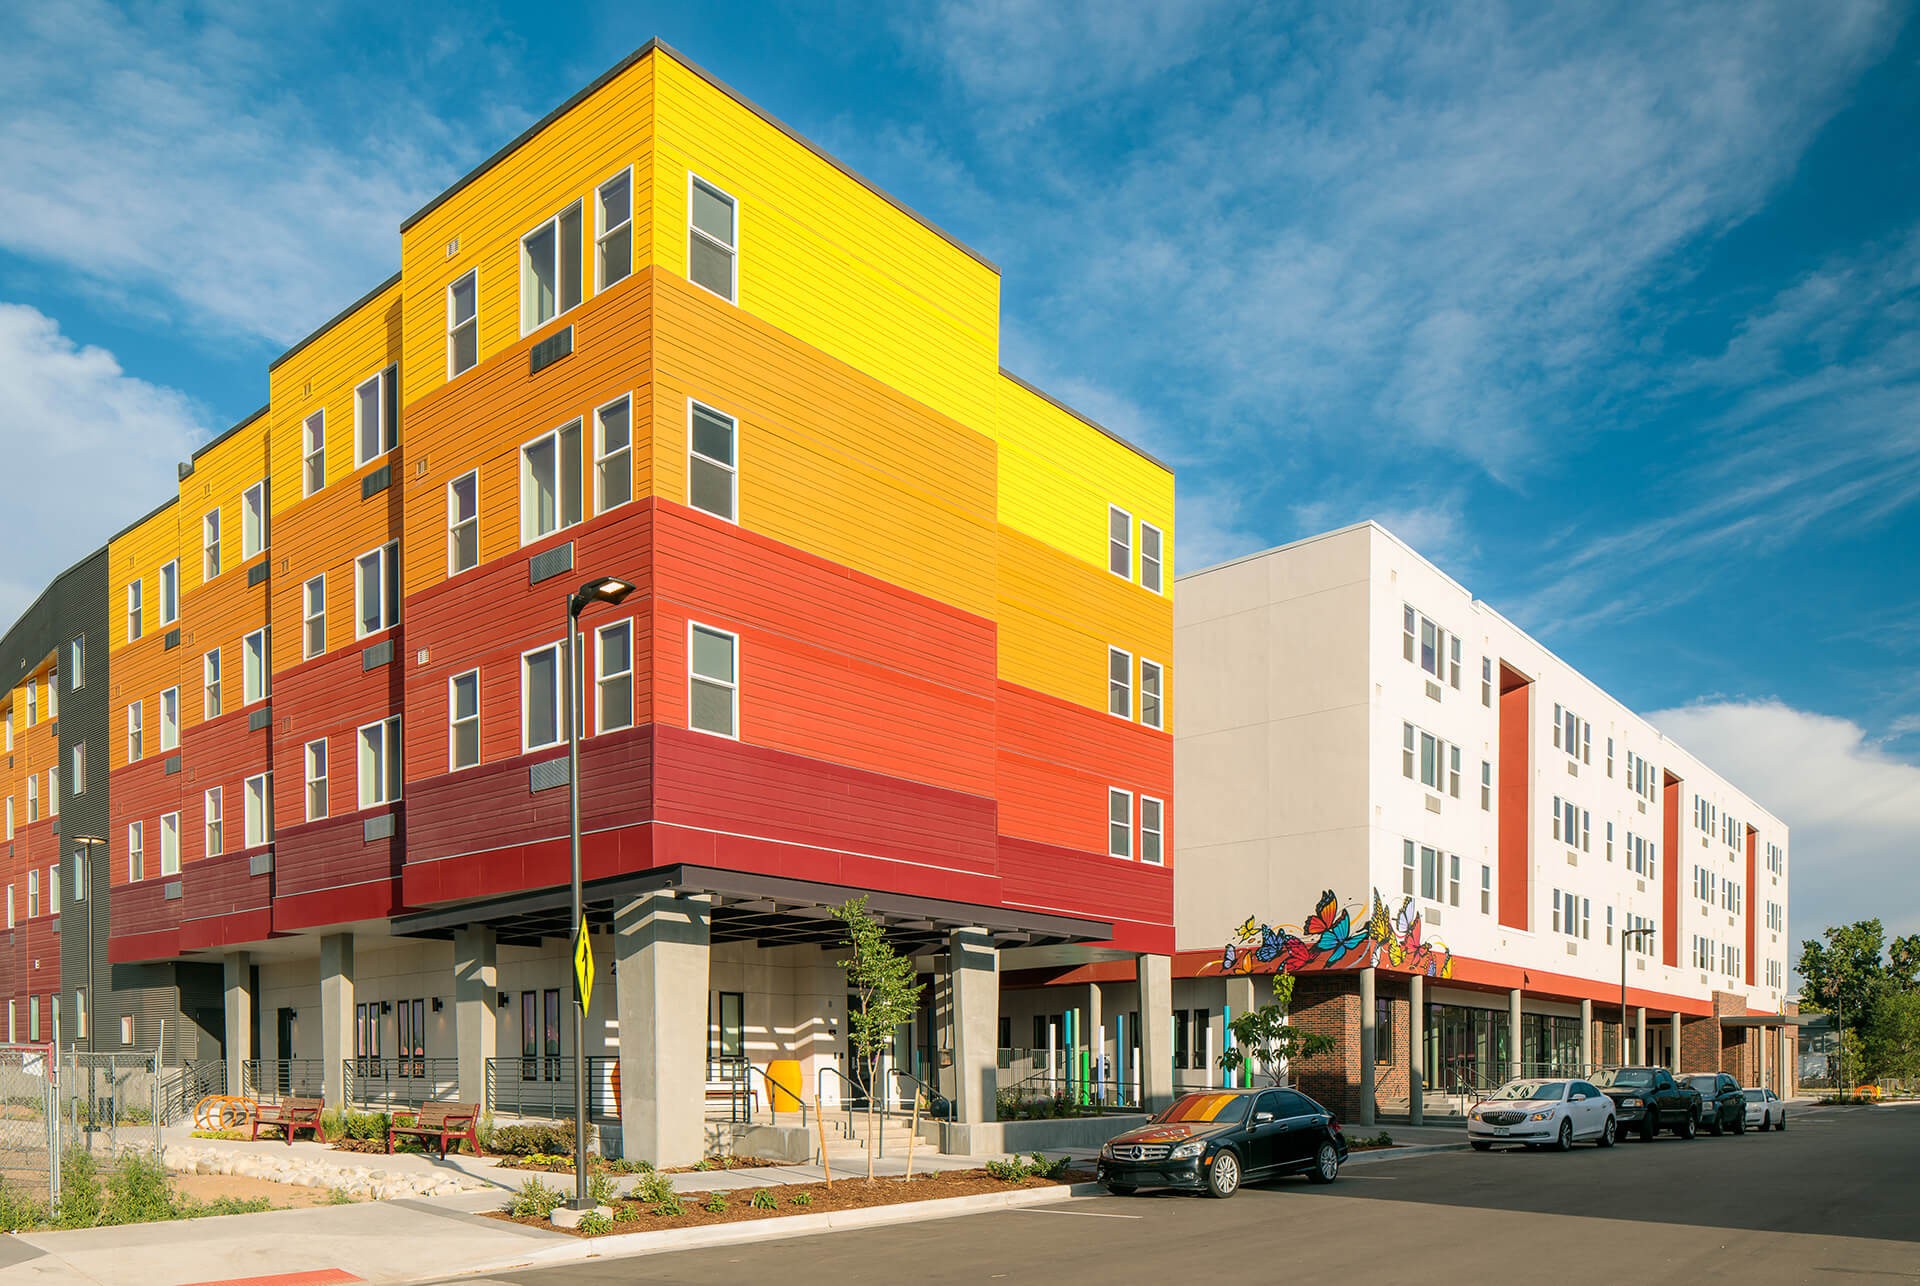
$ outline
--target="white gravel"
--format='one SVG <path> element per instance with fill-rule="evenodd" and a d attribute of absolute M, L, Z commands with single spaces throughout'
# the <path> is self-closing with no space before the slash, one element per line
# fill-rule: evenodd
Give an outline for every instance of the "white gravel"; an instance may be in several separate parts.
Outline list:
<path fill-rule="evenodd" d="M 487 1186 L 477 1181 L 450 1174 L 412 1174 L 394 1170 L 337 1165 L 325 1161 L 178 1145 L 166 1146 L 162 1160 L 169 1169 L 183 1173 L 235 1175 L 328 1189 L 341 1189 L 360 1199 L 385 1199 L 436 1196 L 474 1190 Z"/>

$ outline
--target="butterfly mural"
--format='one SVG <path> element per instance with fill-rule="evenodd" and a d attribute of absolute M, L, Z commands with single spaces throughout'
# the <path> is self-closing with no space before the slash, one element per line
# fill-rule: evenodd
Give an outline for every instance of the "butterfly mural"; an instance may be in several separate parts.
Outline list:
<path fill-rule="evenodd" d="M 1442 943 L 1425 941 L 1421 917 L 1411 897 L 1404 898 L 1392 911 L 1376 889 L 1355 918 L 1354 911 L 1340 906 L 1335 892 L 1326 889 L 1303 925 L 1274 927 L 1250 915 L 1233 933 L 1223 950 L 1219 971 L 1228 974 L 1348 970 L 1374 966 L 1446 979 L 1452 975 L 1452 954 Z"/>

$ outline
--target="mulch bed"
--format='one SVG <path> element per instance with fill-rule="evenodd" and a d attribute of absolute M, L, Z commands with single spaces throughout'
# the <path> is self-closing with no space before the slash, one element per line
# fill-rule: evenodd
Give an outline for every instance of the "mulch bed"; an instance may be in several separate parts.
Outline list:
<path fill-rule="evenodd" d="M 666 1173 L 717 1172 L 750 1168 L 765 1168 L 780 1167 L 791 1163 L 756 1157 L 727 1156 L 712 1158 L 710 1164 L 671 1167 L 659 1172 Z M 502 1168 L 528 1172 L 568 1174 L 573 1173 L 573 1162 L 571 1158 L 554 1161 L 537 1161 L 518 1156 L 509 1156 L 501 1160 Z M 590 1155 L 588 1161 L 589 1173 L 610 1173 L 615 1177 L 641 1173 L 635 1170 L 613 1170 L 603 1158 Z"/>
<path fill-rule="evenodd" d="M 701 1206 L 710 1193 L 680 1193 L 685 1212 L 677 1216 L 661 1216 L 634 1202 L 616 1203 L 612 1234 L 648 1232 L 925 1201 L 1010 1190 L 1053 1187 L 1092 1180 L 1091 1173 L 1071 1170 L 1055 1181 L 1033 1177 L 1011 1182 L 995 1179 L 982 1170 L 935 1172 L 916 1176 L 908 1183 L 896 1178 L 878 1178 L 870 1182 L 861 1177 L 836 1178 L 830 1191 L 823 1182 L 721 1192 L 727 1207 L 713 1212 Z M 590 1236 L 574 1230 L 559 1229 L 540 1217 L 515 1217 L 499 1211 L 485 1213 L 492 1219 Z M 775 1209 L 757 1209 L 749 1205 L 755 1191 L 769 1192 L 777 1203 Z M 812 1198 L 806 1206 L 793 1204 L 792 1197 L 805 1193 Z"/>

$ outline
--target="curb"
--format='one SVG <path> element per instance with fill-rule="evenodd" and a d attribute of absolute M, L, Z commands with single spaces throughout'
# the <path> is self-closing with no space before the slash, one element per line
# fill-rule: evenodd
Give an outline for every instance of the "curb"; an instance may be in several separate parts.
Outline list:
<path fill-rule="evenodd" d="M 1463 1151 L 1468 1150 L 1469 1144 L 1462 1142 L 1456 1143 L 1395 1146 L 1384 1149 L 1373 1149 L 1363 1152 L 1351 1153 L 1342 1168 L 1350 1168 L 1356 1165 L 1378 1164 L 1418 1155 Z"/>
<path fill-rule="evenodd" d="M 842 1230 L 935 1220 L 988 1211 L 1054 1203 L 1102 1193 L 1098 1184 L 1084 1183 L 860 1208 L 852 1210 L 741 1221 L 704 1227 L 570 1239 L 570 1244 L 551 1246 L 522 1255 L 410 1280 L 420 1282 L 476 1276 L 601 1259 L 623 1258 L 760 1241 L 809 1236 Z"/>

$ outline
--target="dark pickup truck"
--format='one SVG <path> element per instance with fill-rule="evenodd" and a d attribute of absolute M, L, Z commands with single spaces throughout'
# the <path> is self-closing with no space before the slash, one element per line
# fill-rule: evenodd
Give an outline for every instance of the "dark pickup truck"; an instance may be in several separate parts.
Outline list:
<path fill-rule="evenodd" d="M 1692 1139 L 1697 1131 L 1703 1114 L 1703 1097 L 1691 1084 L 1678 1081 L 1663 1067 L 1620 1067 L 1604 1070 L 1592 1082 L 1614 1102 L 1620 1134 L 1624 1137 L 1637 1133 L 1642 1140 L 1651 1140 L 1660 1128 L 1666 1128 L 1683 1138 Z"/>

